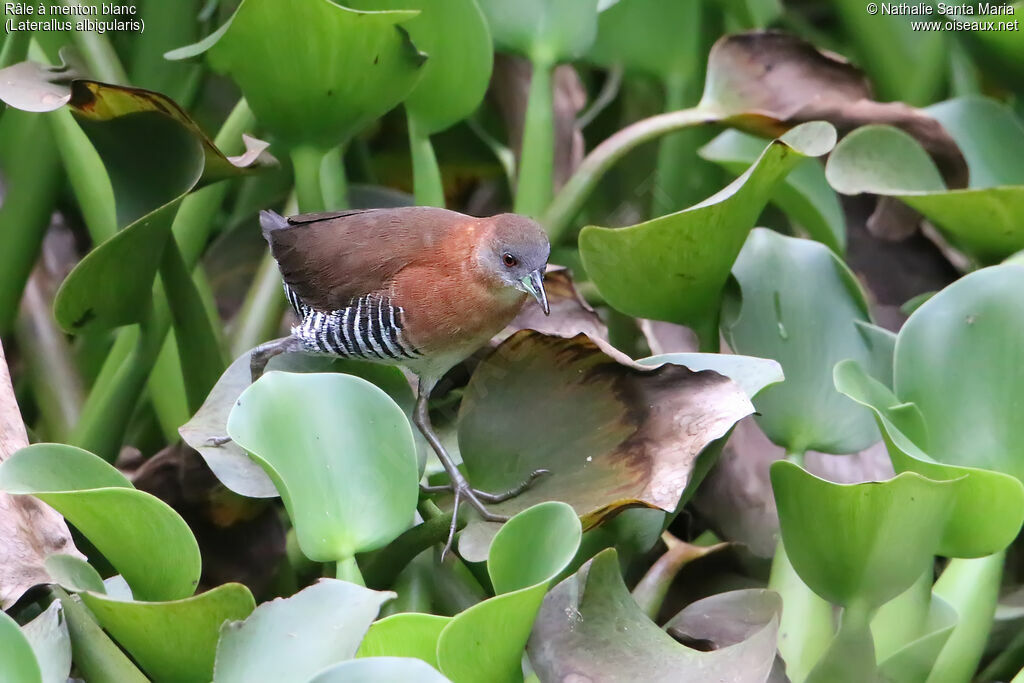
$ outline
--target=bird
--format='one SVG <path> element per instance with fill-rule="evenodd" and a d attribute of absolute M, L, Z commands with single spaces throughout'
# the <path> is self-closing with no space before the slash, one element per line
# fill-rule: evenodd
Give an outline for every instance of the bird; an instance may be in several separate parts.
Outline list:
<path fill-rule="evenodd" d="M 510 213 L 478 218 L 435 207 L 400 207 L 313 213 L 285 217 L 269 210 L 260 211 L 260 226 L 283 278 L 285 295 L 299 318 L 288 337 L 254 348 L 250 363 L 253 381 L 257 380 L 273 355 L 293 351 L 339 356 L 405 367 L 418 377 L 413 421 L 446 470 L 451 484 L 437 487 L 421 486 L 426 493 L 454 492 L 454 510 L 444 554 L 452 546 L 460 503 L 467 503 L 486 521 L 507 521 L 486 507 L 519 495 L 548 470 L 537 470 L 512 490 L 494 493 L 473 489 L 441 442 L 430 421 L 427 402 L 434 387 L 448 370 L 471 355 L 510 323 L 531 296 L 550 315 L 543 278 L 550 254 L 550 243 L 544 229 L 530 218 Z"/>

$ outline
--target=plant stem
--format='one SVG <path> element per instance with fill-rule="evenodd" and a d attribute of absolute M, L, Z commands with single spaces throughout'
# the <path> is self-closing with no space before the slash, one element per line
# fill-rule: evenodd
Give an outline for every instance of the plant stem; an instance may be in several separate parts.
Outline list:
<path fill-rule="evenodd" d="M 534 59 L 524 124 L 522 146 L 514 209 L 516 213 L 539 218 L 549 205 L 553 193 L 554 137 L 554 124 L 552 79 L 554 64 L 550 62 Z"/>
<path fill-rule="evenodd" d="M 694 164 L 700 161 L 696 154 L 700 141 L 697 130 L 691 129 L 665 136 L 659 145 L 657 160 L 656 182 L 652 199 L 652 216 L 659 216 L 679 210 L 699 200 L 704 195 L 696 196 L 700 188 L 699 175 L 694 173 Z M 691 102 L 699 99 L 700 93 L 696 89 L 697 82 L 689 78 L 679 76 L 665 81 L 666 111 L 671 112 L 682 110 Z"/>
<path fill-rule="evenodd" d="M 107 36 L 90 31 L 73 31 L 71 36 L 75 46 L 81 54 L 92 78 L 96 80 L 119 85 L 128 85 L 128 78 L 126 72 Z M 75 7 L 81 3 L 77 0 L 61 0 L 64 6 Z M 81 4 L 87 4 L 99 9 L 100 5 L 93 0 L 82 0 Z"/>
<path fill-rule="evenodd" d="M 414 116 L 408 115 L 408 130 L 413 169 L 414 190 L 416 205 L 423 206 L 445 207 L 445 199 L 442 178 L 434 150 L 429 135 L 416 120 Z"/>
<path fill-rule="evenodd" d="M 634 588 L 632 592 L 633 598 L 648 617 L 655 621 L 671 585 L 682 568 L 694 560 L 727 547 L 729 543 L 720 543 L 707 547 L 697 546 L 676 539 L 666 531 L 661 537 L 668 543 L 668 549 L 651 567 Z"/>
<path fill-rule="evenodd" d="M 73 661 L 83 677 L 92 683 L 149 683 L 147 679 L 103 630 L 77 596 L 72 596 L 57 585 L 51 588 L 56 599 L 60 600 L 66 620 L 71 642 Z"/>
<path fill-rule="evenodd" d="M 377 589 L 383 589 L 391 587 L 399 574 L 415 557 L 425 550 L 446 540 L 449 530 L 452 516 L 450 511 L 428 519 L 404 532 L 388 545 L 366 557 L 364 565 L 369 587 Z M 459 528 L 466 526 L 463 520 Z"/>
<path fill-rule="evenodd" d="M 928 678 L 928 683 L 966 683 L 972 679 L 983 653 L 995 613 L 1006 550 L 988 556 L 974 559 L 952 559 L 933 588 L 933 594 L 942 598 L 955 608 L 959 617 L 958 621 L 937 659 Z"/>
<path fill-rule="evenodd" d="M 365 582 L 356 561 L 354 557 L 348 557 L 337 562 L 336 569 L 336 578 L 363 586 L 365 586 Z"/>
<path fill-rule="evenodd" d="M 294 172 L 295 189 L 298 197 L 299 210 L 304 213 L 321 212 L 326 209 L 321 184 L 321 167 L 324 155 L 321 149 L 309 146 L 296 146 L 291 149 L 291 156 Z"/>
<path fill-rule="evenodd" d="M 557 243 L 564 234 L 586 199 L 596 186 L 601 177 L 624 155 L 638 146 L 668 133 L 694 126 L 719 121 L 721 116 L 698 108 L 692 108 L 658 115 L 641 120 L 621 130 L 609 137 L 588 154 L 569 180 L 556 195 L 540 221 L 545 227 L 553 243 Z"/>
<path fill-rule="evenodd" d="M 334 211 L 349 208 L 347 175 L 344 163 L 344 146 L 340 145 L 333 148 L 323 155 L 320 166 L 320 187 L 323 199 L 324 209 Z"/>
<path fill-rule="evenodd" d="M 262 259 L 234 323 L 231 338 L 231 356 L 236 357 L 261 343 L 275 337 L 286 307 L 286 300 L 282 292 L 281 278 L 276 261 L 268 250 Z"/>
<path fill-rule="evenodd" d="M 805 585 L 791 564 L 780 538 L 773 562 L 768 586 L 782 596 L 785 607 L 780 621 L 778 641 L 780 653 L 786 663 L 786 672 L 792 683 L 802 683 L 828 648 L 833 634 L 833 607 Z"/>

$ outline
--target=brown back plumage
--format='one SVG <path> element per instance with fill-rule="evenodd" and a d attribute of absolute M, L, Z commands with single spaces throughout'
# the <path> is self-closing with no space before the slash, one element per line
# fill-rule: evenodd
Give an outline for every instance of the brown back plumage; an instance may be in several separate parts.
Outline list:
<path fill-rule="evenodd" d="M 444 242 L 453 230 L 475 219 L 456 212 L 430 207 L 403 207 L 394 209 L 375 209 L 301 215 L 287 218 L 267 212 L 260 216 L 264 234 L 279 265 L 283 279 L 303 301 L 317 310 L 328 311 L 344 308 L 352 299 L 386 288 L 399 272 L 408 267 L 435 261 Z"/>

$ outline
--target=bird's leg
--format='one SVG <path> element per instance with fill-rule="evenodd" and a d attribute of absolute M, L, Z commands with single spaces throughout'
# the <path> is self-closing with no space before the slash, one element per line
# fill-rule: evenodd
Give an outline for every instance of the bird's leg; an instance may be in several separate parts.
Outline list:
<path fill-rule="evenodd" d="M 261 344 L 250 352 L 250 365 L 251 383 L 257 381 L 263 374 L 269 361 L 275 356 L 285 352 L 301 350 L 301 342 L 293 336 L 290 336 Z M 219 447 L 231 441 L 230 436 L 225 435 L 207 438 L 207 446 Z"/>
<path fill-rule="evenodd" d="M 271 341 L 260 345 L 253 349 L 250 355 L 250 364 L 251 380 L 254 384 L 263 374 L 270 360 L 274 357 L 282 353 L 302 350 L 301 340 L 293 336 L 289 336 L 284 338 Z"/>
<path fill-rule="evenodd" d="M 440 486 L 420 486 L 425 493 L 433 493 L 453 491 L 455 495 L 453 522 L 445 548 L 445 553 L 450 547 L 453 539 L 460 498 L 466 501 L 485 521 L 500 522 L 508 521 L 509 517 L 492 513 L 483 502 L 499 503 L 521 494 L 538 478 L 549 471 L 537 470 L 531 473 L 527 480 L 510 490 L 499 493 L 490 493 L 473 489 L 465 477 L 459 470 L 434 431 L 429 417 L 428 402 L 431 385 L 421 379 L 419 385 L 413 421 L 437 455 L 450 479 L 451 484 Z"/>

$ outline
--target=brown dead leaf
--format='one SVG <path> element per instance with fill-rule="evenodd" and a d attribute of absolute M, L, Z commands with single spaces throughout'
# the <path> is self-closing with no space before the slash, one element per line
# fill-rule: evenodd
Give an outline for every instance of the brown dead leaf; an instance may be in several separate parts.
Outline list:
<path fill-rule="evenodd" d="M 32 496 L 13 496 L 0 492 L 0 559 L 0 609 L 6 609 L 12 605 L 31 587 L 51 580 L 44 566 L 46 557 L 53 554 L 69 554 L 85 559 L 75 546 L 63 517 L 53 509 Z M 28 445 L 28 437 L 14 393 L 2 345 L 0 343 L 0 462 Z"/>
<path fill-rule="evenodd" d="M 959 147 L 939 122 L 918 109 L 901 102 L 878 102 L 873 99 L 870 84 L 862 72 L 839 55 L 818 49 L 796 36 L 776 31 L 754 31 L 724 36 L 715 43 L 709 56 L 706 88 L 700 107 L 718 114 L 736 127 L 767 137 L 776 137 L 793 126 L 809 121 L 824 120 L 833 124 L 841 136 L 865 124 L 887 124 L 899 128 L 917 139 L 933 158 L 950 189 L 967 187 L 968 167 Z M 919 218 L 917 214 L 891 202 L 881 201 L 868 225 L 874 235 L 888 239 L 902 239 L 913 233 Z"/>

